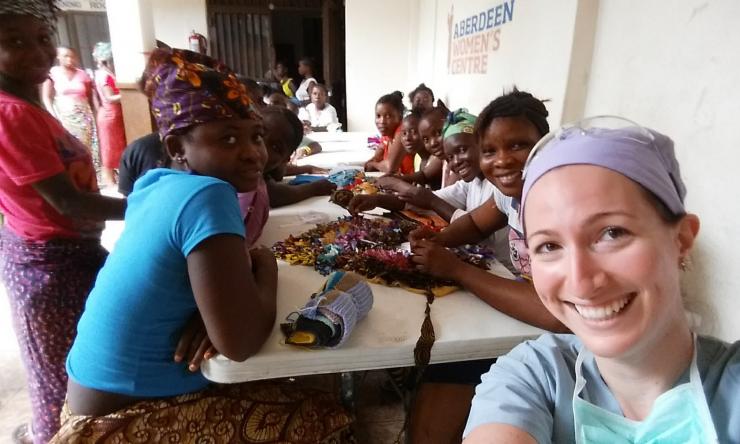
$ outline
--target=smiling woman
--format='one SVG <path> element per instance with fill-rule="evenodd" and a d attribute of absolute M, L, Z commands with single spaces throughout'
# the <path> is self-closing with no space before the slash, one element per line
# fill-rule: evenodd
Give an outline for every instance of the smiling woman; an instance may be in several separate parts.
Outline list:
<path fill-rule="evenodd" d="M 712 338 L 692 335 L 683 309 L 679 279 L 699 229 L 699 219 L 684 210 L 683 200 L 686 192 L 670 138 L 622 119 L 588 119 L 544 138 L 531 152 L 525 173 L 520 209 L 531 258 L 532 277 L 538 295 L 549 312 L 573 331 L 574 335 L 547 335 L 519 346 L 496 363 L 477 388 L 466 431 L 466 443 L 497 442 L 506 436 L 509 442 L 655 442 L 740 442 L 740 409 L 734 401 L 740 378 L 740 343 L 729 345 Z"/>
<path fill-rule="evenodd" d="M 56 8 L 51 0 L 0 1 L 0 211 L 5 215 L 5 225 L 0 233 L 0 272 L 14 317 L 13 324 L 27 373 L 29 393 L 33 405 L 32 438 L 38 443 L 46 443 L 59 427 L 59 414 L 64 401 L 67 377 L 63 364 L 75 334 L 76 325 L 93 281 L 107 254 L 100 244 L 100 235 L 106 219 L 122 219 L 125 206 L 124 200 L 104 197 L 99 194 L 90 152 L 80 141 L 65 130 L 59 122 L 41 106 L 39 87 L 47 79 L 55 54 L 53 35 Z"/>
<path fill-rule="evenodd" d="M 125 227 L 111 256 L 99 274 L 77 329 L 78 333 L 66 362 L 69 379 L 67 401 L 62 417 L 62 427 L 51 443 L 81 442 L 82 437 L 96 443 L 137 441 L 143 435 L 153 442 L 180 441 L 263 442 L 262 439 L 285 442 L 344 442 L 351 420 L 328 393 L 273 383 L 213 388 L 198 370 L 201 361 L 218 353 L 240 362 L 257 352 L 273 328 L 276 306 L 277 264 L 269 248 L 246 249 L 245 228 L 236 193 L 254 191 L 260 182 L 266 159 L 263 119 L 254 109 L 246 89 L 229 68 L 204 55 L 184 50 L 155 50 L 147 67 L 147 87 L 160 133 L 169 156 L 173 159 L 172 169 L 157 167 L 138 179 L 130 196 Z M 281 416 L 279 427 L 261 417 Z M 173 419 L 152 424 L 151 417 Z"/>

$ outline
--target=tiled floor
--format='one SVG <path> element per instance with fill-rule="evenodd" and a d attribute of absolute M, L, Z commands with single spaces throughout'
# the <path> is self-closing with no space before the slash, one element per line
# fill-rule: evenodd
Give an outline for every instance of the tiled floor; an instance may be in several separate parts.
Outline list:
<path fill-rule="evenodd" d="M 8 304 L 4 289 L 0 286 L 0 444 L 11 443 L 11 435 L 16 426 L 30 419 L 30 406 L 25 387 L 25 377 L 12 327 Z M 357 425 L 356 429 L 358 442 L 362 444 L 393 444 L 403 427 L 404 413 L 401 401 L 395 394 L 381 390 L 380 386 L 387 376 L 381 371 L 357 373 L 357 394 L 356 399 Z"/>

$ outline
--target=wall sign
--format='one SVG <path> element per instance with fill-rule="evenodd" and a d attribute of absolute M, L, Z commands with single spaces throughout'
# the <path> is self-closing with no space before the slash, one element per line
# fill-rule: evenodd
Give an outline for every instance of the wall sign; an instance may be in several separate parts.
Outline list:
<path fill-rule="evenodd" d="M 106 4 L 105 0 L 56 0 L 57 5 L 61 10 L 66 11 L 81 11 L 104 12 L 106 11 Z"/>
<path fill-rule="evenodd" d="M 488 71 L 489 55 L 499 49 L 501 41 L 502 26 L 513 20 L 515 0 L 507 0 L 497 5 L 472 14 L 456 18 L 454 12 L 454 2 L 447 17 L 448 31 L 448 52 L 447 65 L 449 74 L 486 74 Z"/>

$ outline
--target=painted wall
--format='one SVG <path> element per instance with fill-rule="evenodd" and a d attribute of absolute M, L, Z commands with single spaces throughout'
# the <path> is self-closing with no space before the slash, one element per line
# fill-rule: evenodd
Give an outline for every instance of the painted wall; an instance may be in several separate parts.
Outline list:
<path fill-rule="evenodd" d="M 173 47 L 188 48 L 188 37 L 193 30 L 207 37 L 208 33 L 206 6 L 206 0 L 151 0 L 155 31 L 155 37 Z"/>
<path fill-rule="evenodd" d="M 381 95 L 397 90 L 406 91 L 409 66 L 410 49 L 417 36 L 412 36 L 408 25 L 409 17 L 416 17 L 418 0 L 376 0 L 371 2 L 363 0 L 346 0 L 345 5 L 346 35 L 346 84 L 348 108 L 348 129 L 352 131 L 375 131 L 374 120 L 374 107 L 377 100 Z"/>
<path fill-rule="evenodd" d="M 737 130 L 740 116 L 740 96 L 736 83 L 740 76 L 740 34 L 735 19 L 740 16 L 740 2 L 729 0 L 712 1 L 684 0 L 672 2 L 669 14 L 665 2 L 658 0 L 605 0 L 600 3 L 593 59 L 586 106 L 586 114 L 614 113 L 626 116 L 673 137 L 688 191 L 687 208 L 701 217 L 702 226 L 691 272 L 686 276 L 685 289 L 691 303 L 703 305 L 699 310 L 706 316 L 702 330 L 708 330 L 727 340 L 740 339 L 740 298 L 737 293 L 740 288 L 740 223 L 740 200 L 737 196 L 740 189 L 740 134 Z"/>
<path fill-rule="evenodd" d="M 590 61 L 590 48 L 575 48 L 588 56 L 572 58 L 575 41 L 592 40 L 592 28 L 575 27 L 577 17 L 595 22 L 596 8 L 579 7 L 583 2 L 568 0 L 555 3 L 544 0 L 410 0 L 393 2 L 397 15 L 388 17 L 385 4 L 368 3 L 355 0 L 346 2 L 347 40 L 348 112 L 351 129 L 372 130 L 372 122 L 363 117 L 365 108 L 376 100 L 379 93 L 399 89 L 405 93 L 423 81 L 435 91 L 435 95 L 453 108 L 465 107 L 476 114 L 490 101 L 514 85 L 549 100 L 550 124 L 559 124 L 566 103 L 565 98 L 570 76 L 583 71 Z M 398 32 L 378 32 L 378 23 L 382 23 L 382 29 L 396 29 Z M 586 83 L 584 79 L 578 87 L 585 92 Z M 582 103 L 585 97 L 573 94 Z"/>

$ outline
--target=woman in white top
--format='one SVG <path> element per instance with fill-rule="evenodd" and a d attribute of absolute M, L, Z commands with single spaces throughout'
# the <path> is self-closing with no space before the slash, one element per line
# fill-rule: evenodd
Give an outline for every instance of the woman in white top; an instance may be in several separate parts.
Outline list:
<path fill-rule="evenodd" d="M 304 126 L 307 130 L 319 128 L 325 128 L 330 131 L 335 131 L 341 127 L 335 108 L 331 104 L 327 103 L 327 91 L 324 85 L 316 83 L 311 92 L 311 102 L 305 107 L 300 109 L 298 115 L 299 119 L 303 122 Z"/>
<path fill-rule="evenodd" d="M 301 76 L 303 76 L 303 79 L 295 92 L 295 96 L 302 105 L 310 100 L 310 92 L 313 85 L 318 84 L 314 76 L 315 61 L 309 57 L 303 57 L 298 64 L 298 71 Z"/>

